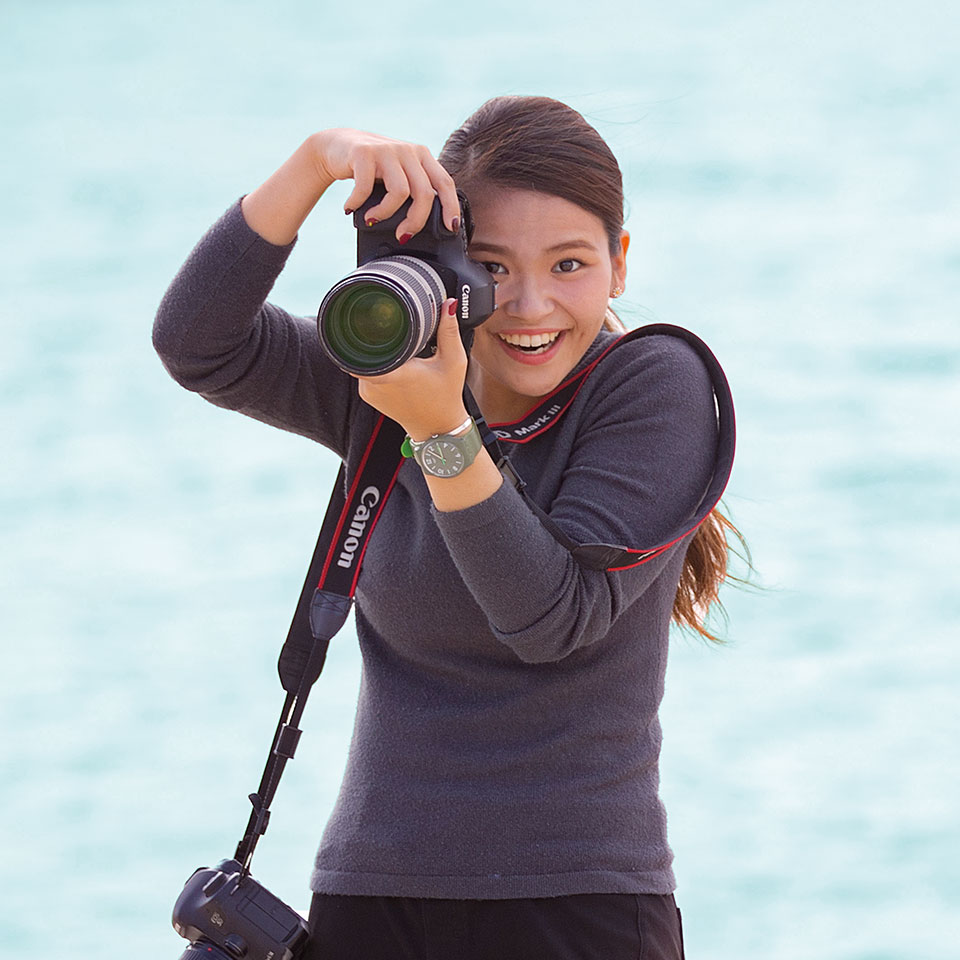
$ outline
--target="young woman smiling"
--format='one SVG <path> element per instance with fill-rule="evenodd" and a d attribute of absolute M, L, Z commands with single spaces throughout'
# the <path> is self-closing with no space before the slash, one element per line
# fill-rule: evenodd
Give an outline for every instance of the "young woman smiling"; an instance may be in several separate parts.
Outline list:
<path fill-rule="evenodd" d="M 424 147 L 354 130 L 328 130 L 312 135 L 266 182 L 230 208 L 198 245 L 167 292 L 156 317 L 154 342 L 172 376 L 208 400 L 321 442 L 355 466 L 378 411 L 400 424 L 415 442 L 472 428 L 462 394 L 467 383 L 489 424 L 515 423 L 573 374 L 599 361 L 556 423 L 510 452 L 530 497 L 572 541 L 664 546 L 651 561 L 623 570 L 586 570 L 547 530 L 483 448 L 456 476 L 437 476 L 406 462 L 368 547 L 356 593 L 357 631 L 364 663 L 354 736 L 337 804 L 326 825 L 312 878 L 311 957 L 339 960 L 425 957 L 450 959 L 682 958 L 682 938 L 665 814 L 658 792 L 659 720 L 670 618 L 705 633 L 703 618 L 725 576 L 728 523 L 717 513 L 669 547 L 663 538 L 693 518 L 717 466 L 718 428 L 712 383 L 698 352 L 678 337 L 654 334 L 608 349 L 622 329 L 609 304 L 625 289 L 627 248 L 620 169 L 605 142 L 575 110 L 545 97 L 504 97 L 488 102 L 451 135 L 437 159 Z M 453 300 L 442 305 L 435 356 L 413 359 L 383 376 L 354 378 L 340 371 L 320 349 L 314 319 L 297 319 L 266 300 L 305 219 L 335 180 L 355 181 L 345 211 L 357 210 L 380 179 L 387 196 L 365 216 L 383 221 L 413 198 L 396 236 L 404 244 L 423 227 L 436 196 L 449 229 L 459 227 L 458 187 L 469 198 L 475 227 L 468 250 L 498 281 L 496 312 L 477 329 L 469 359 L 461 345 Z"/>

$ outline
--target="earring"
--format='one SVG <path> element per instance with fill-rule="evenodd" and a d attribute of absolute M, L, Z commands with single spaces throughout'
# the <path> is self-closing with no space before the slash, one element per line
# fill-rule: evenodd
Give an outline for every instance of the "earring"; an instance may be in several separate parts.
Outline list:
<path fill-rule="evenodd" d="M 624 291 L 619 285 L 615 286 L 611 294 L 611 298 L 615 299 L 621 296 Z"/>

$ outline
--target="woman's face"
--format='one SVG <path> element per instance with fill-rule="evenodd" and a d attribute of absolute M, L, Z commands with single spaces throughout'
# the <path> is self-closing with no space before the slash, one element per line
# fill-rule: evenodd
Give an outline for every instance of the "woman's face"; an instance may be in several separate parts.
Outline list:
<path fill-rule="evenodd" d="M 613 288 L 624 286 L 628 235 L 624 231 L 616 256 L 612 256 L 604 227 L 599 217 L 560 197 L 520 189 L 485 187 L 471 194 L 471 207 L 476 227 L 469 249 L 470 257 L 485 264 L 497 282 L 497 311 L 476 330 L 467 380 L 489 422 L 507 422 L 518 418 L 561 383 L 579 361 L 600 330 Z"/>

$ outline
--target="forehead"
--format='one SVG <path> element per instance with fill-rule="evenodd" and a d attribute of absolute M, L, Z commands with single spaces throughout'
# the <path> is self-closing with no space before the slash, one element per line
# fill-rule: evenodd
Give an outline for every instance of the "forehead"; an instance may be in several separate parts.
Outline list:
<path fill-rule="evenodd" d="M 478 248 L 488 245 L 506 248 L 519 253 L 539 253 L 564 243 L 580 242 L 604 250 L 607 244 L 604 226 L 599 217 L 565 199 L 531 190 L 495 187 L 484 187 L 470 195 L 470 205 L 475 225 L 471 248 Z"/>

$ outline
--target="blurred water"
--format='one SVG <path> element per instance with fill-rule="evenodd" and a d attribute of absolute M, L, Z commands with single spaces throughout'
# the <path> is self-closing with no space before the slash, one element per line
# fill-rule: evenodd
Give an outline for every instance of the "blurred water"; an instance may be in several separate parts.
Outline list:
<path fill-rule="evenodd" d="M 265 177 L 312 130 L 345 123 L 439 146 L 445 135 L 488 95 L 542 91 L 576 105 L 609 138 L 625 170 L 633 240 L 626 307 L 634 323 L 655 319 L 689 325 L 709 341 L 726 366 L 738 404 L 741 443 L 726 505 L 751 542 L 763 592 L 726 592 L 731 646 L 717 652 L 678 636 L 668 679 L 663 776 L 689 956 L 746 960 L 943 960 L 960 956 L 957 653 L 960 363 L 957 7 L 944 3 L 686 2 L 671 5 L 486 4 L 462 15 L 438 1 L 404 9 L 378 1 L 354 12 L 305 3 L 5 1 L 0 6 L 2 346 L 0 350 L 2 599 L 0 929 L 6 950 L 85 958 L 100 954 L 106 937 L 147 959 L 181 953 L 168 911 L 190 869 L 233 852 L 281 701 L 274 665 L 337 464 L 322 449 L 208 406 L 174 387 L 151 352 L 148 328 L 161 293 L 195 240 L 222 210 Z M 279 896 L 304 907 L 310 860 L 340 775 L 359 673 L 352 631 L 343 630 L 306 714 L 307 735 L 282 787 L 256 872 Z M 351 265 L 352 241 L 337 188 L 309 222 L 272 298 L 308 314 L 330 283 Z"/>

